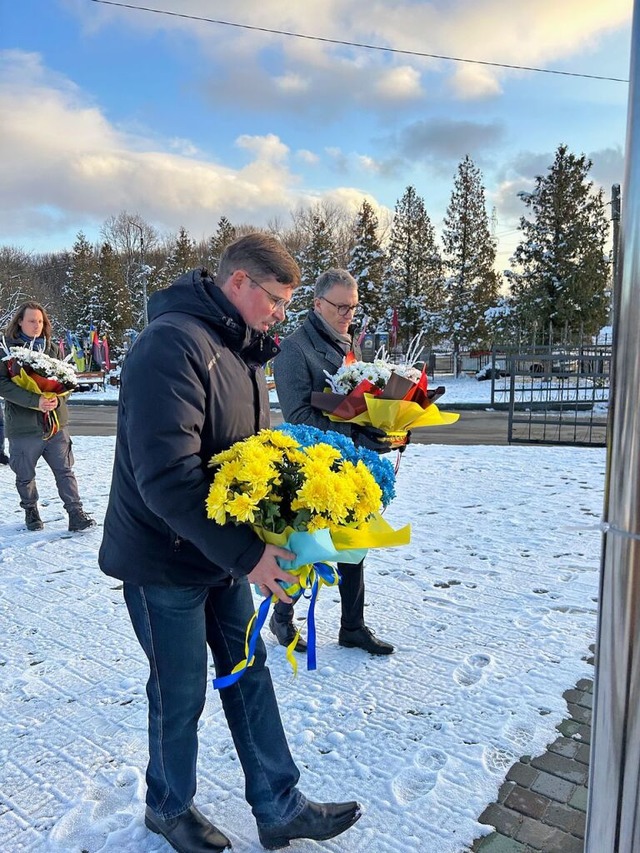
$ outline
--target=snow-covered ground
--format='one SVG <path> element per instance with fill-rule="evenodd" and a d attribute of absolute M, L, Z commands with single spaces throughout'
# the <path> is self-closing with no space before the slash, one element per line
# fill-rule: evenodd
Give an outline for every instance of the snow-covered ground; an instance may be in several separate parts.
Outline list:
<path fill-rule="evenodd" d="M 412 523 L 411 545 L 370 554 L 367 560 L 367 622 L 398 651 L 383 660 L 337 646 L 339 614 L 338 593 L 325 587 L 318 602 L 318 670 L 292 677 L 282 649 L 265 629 L 271 668 L 294 755 L 302 771 L 301 788 L 310 797 L 323 800 L 355 797 L 363 804 L 364 816 L 346 835 L 325 843 L 296 842 L 298 853 L 462 853 L 476 837 L 491 830 L 476 819 L 496 796 L 508 768 L 520 755 L 542 753 L 567 711 L 562 692 L 593 672 L 585 659 L 595 635 L 605 450 L 577 448 L 410 445 L 401 461 L 396 499 L 385 515 L 393 524 Z M 131 630 L 118 582 L 101 575 L 96 563 L 102 528 L 71 536 L 49 470 L 41 462 L 38 479 L 45 529 L 35 533 L 26 532 L 9 468 L 0 467 L 0 633 L 0 850 L 12 853 L 160 853 L 169 849 L 164 841 L 144 830 L 143 816 L 146 739 L 145 661 Z M 232 837 L 235 853 L 258 853 L 261 849 L 243 792 L 243 781 L 215 690 L 211 689 L 201 724 L 198 805 Z M 76 470 L 87 508 L 101 524 L 105 512 L 115 438 L 76 437 Z M 468 387 L 481 396 L 489 383 L 460 380 L 446 383 L 452 398 Z"/>
<path fill-rule="evenodd" d="M 561 399 L 576 399 L 594 402 L 594 410 L 601 414 L 606 414 L 608 393 L 608 388 L 593 387 L 588 377 L 583 377 L 578 374 L 572 374 L 565 378 L 518 377 L 515 389 L 515 400 L 519 402 L 551 402 Z M 479 381 L 473 376 L 456 377 L 446 374 L 438 374 L 435 378 L 429 380 L 429 387 L 445 386 L 445 393 L 438 401 L 438 405 L 473 404 L 491 408 L 491 380 Z M 109 386 L 105 389 L 77 392 L 74 397 L 74 402 L 115 400 L 118 396 L 118 389 Z M 509 402 L 510 384 L 509 378 L 496 379 L 494 403 L 504 404 Z M 278 406 L 277 391 L 271 390 L 270 398 L 273 408 Z"/>
<path fill-rule="evenodd" d="M 444 385 L 446 389 L 445 395 L 441 398 L 441 402 L 452 403 L 469 403 L 490 404 L 491 396 L 491 381 L 479 381 L 472 377 L 462 377 L 457 379 L 450 375 L 439 375 L 429 383 L 430 387 L 435 387 L 439 385 Z M 110 400 L 117 399 L 119 389 L 107 386 L 106 390 L 100 389 L 75 393 L 74 401 L 91 400 Z M 277 396 L 273 390 L 271 396 L 272 403 L 277 403 Z"/>

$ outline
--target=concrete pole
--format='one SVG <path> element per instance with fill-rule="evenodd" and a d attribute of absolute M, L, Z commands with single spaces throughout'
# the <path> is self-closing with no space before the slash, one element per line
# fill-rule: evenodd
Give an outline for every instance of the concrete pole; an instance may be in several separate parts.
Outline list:
<path fill-rule="evenodd" d="M 640 0 L 634 1 L 629 102 L 619 255 L 620 271 L 614 286 L 613 335 L 613 369 L 610 407 L 599 613 L 596 653 L 595 700 L 593 720 L 585 853 L 638 853 L 640 849 L 640 343 Z"/>

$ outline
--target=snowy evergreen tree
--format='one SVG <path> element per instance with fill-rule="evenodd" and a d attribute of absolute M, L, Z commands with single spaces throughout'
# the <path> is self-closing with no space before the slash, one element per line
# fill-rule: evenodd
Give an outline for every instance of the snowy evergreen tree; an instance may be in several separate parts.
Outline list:
<path fill-rule="evenodd" d="M 209 271 L 214 278 L 216 276 L 220 257 L 227 246 L 236 239 L 237 235 L 236 229 L 224 215 L 219 220 L 216 233 L 210 238 L 207 257 L 207 264 Z"/>
<path fill-rule="evenodd" d="M 93 319 L 93 313 L 99 309 L 99 283 L 97 277 L 97 269 L 96 256 L 93 248 L 81 230 L 77 235 L 69 260 L 69 264 L 67 272 L 67 280 L 63 288 L 63 314 L 66 325 L 69 330 L 83 337 L 88 335 L 90 325 Z"/>
<path fill-rule="evenodd" d="M 355 221 L 353 244 L 347 268 L 358 283 L 359 300 L 364 314 L 368 318 L 368 330 L 375 330 L 379 322 L 384 319 L 386 303 L 383 287 L 386 258 L 378 237 L 378 220 L 372 207 L 365 199 Z"/>
<path fill-rule="evenodd" d="M 544 341 L 595 334 L 606 323 L 608 311 L 607 289 L 610 271 L 605 246 L 608 229 L 602 190 L 595 191 L 593 182 L 587 179 L 592 163 L 585 155 L 578 157 L 569 152 L 566 145 L 560 145 L 548 174 L 536 177 L 534 191 L 519 195 L 530 212 L 530 218 L 523 216 L 519 222 L 523 237 L 512 258 L 515 269 L 506 273 L 523 333 L 533 335 L 537 332 Z"/>
<path fill-rule="evenodd" d="M 459 165 L 449 205 L 446 212 L 442 236 L 446 273 L 444 291 L 443 331 L 453 346 L 455 361 L 461 348 L 486 346 L 489 342 L 490 335 L 485 316 L 486 311 L 497 303 L 499 287 L 499 279 L 494 267 L 496 253 L 485 204 L 485 194 L 480 171 L 467 154 Z"/>
<path fill-rule="evenodd" d="M 397 311 L 399 329 L 398 342 L 405 344 L 417 334 L 424 331 L 431 337 L 439 332 L 443 293 L 443 271 L 441 255 L 436 243 L 435 232 L 425 207 L 424 200 L 418 196 L 414 187 L 408 186 L 403 196 L 396 204 L 388 252 L 388 265 L 385 277 L 385 288 L 389 295 L 389 302 L 386 309 L 387 319 L 390 327 L 393 310 Z"/>
<path fill-rule="evenodd" d="M 286 320 L 275 330 L 280 334 L 288 334 L 296 328 L 302 322 L 313 305 L 315 281 L 321 273 L 336 265 L 335 249 L 332 238 L 325 221 L 319 214 L 314 214 L 311 218 L 308 242 L 303 248 L 296 259 L 301 269 L 301 285 L 295 290 L 291 305 L 287 311 Z"/>
<path fill-rule="evenodd" d="M 122 277 L 120 260 L 109 242 L 104 242 L 101 247 L 98 262 L 98 276 L 102 307 L 101 315 L 96 317 L 95 325 L 100 331 L 101 335 L 108 333 L 111 348 L 116 351 L 122 348 L 126 331 L 132 327 L 133 323 L 132 309 L 129 291 Z"/>
<path fill-rule="evenodd" d="M 169 285 L 184 273 L 198 266 L 199 260 L 197 254 L 195 242 L 189 235 L 185 228 L 181 227 L 175 241 L 170 245 L 168 254 L 164 264 L 159 272 L 158 281 L 159 287 L 165 287 Z"/>

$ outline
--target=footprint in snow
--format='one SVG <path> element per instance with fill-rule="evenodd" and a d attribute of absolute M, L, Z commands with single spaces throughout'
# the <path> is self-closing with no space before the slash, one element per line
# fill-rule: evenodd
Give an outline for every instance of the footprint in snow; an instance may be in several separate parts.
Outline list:
<path fill-rule="evenodd" d="M 454 670 L 453 677 L 458 684 L 464 687 L 469 687 L 478 682 L 483 675 L 483 671 L 491 662 L 491 656 L 479 653 L 467 657 L 463 663 Z"/>
<path fill-rule="evenodd" d="M 436 786 L 440 772 L 446 763 L 447 757 L 445 753 L 434 749 L 421 749 L 415 756 L 415 765 L 400 772 L 393 780 L 391 784 L 392 790 L 397 802 L 402 805 L 407 805 L 426 795 Z"/>
<path fill-rule="evenodd" d="M 88 783 L 85 792 L 56 823 L 52 829 L 49 838 L 57 852 L 76 850 L 98 851 L 108 844 L 109 835 L 118 836 L 126 829 L 128 835 L 135 835 L 134 827 L 140 823 L 144 807 L 144 784 L 142 776 L 137 769 L 130 768 L 114 769 L 110 768 L 102 771 Z"/>

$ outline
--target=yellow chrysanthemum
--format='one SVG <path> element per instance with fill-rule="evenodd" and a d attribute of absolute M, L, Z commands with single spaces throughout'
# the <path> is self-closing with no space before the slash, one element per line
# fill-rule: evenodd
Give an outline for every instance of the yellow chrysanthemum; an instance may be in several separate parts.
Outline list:
<path fill-rule="evenodd" d="M 227 511 L 231 517 L 242 523 L 245 522 L 252 522 L 255 520 L 256 508 L 256 504 L 249 493 L 241 493 L 234 496 L 226 505 Z"/>
<path fill-rule="evenodd" d="M 257 483 L 252 483 L 247 493 L 256 505 L 261 501 L 270 497 L 271 491 L 269 484 L 265 482 Z"/>
<path fill-rule="evenodd" d="M 226 511 L 225 507 L 228 495 L 227 488 L 220 484 L 214 481 L 209 491 L 206 502 L 207 514 L 208 517 L 215 520 L 219 524 L 224 524 L 226 521 Z"/>
<path fill-rule="evenodd" d="M 236 447 L 233 447 L 220 452 L 214 455 L 209 462 L 209 467 L 213 467 L 235 459 L 238 457 L 238 451 Z"/>
<path fill-rule="evenodd" d="M 327 467 L 331 466 L 336 461 L 340 459 L 341 455 L 338 449 L 323 443 L 306 448 L 306 454 L 309 460 L 315 461 L 319 463 L 323 463 Z"/>
<path fill-rule="evenodd" d="M 276 447 L 281 448 L 294 448 L 299 446 L 297 440 L 285 433 L 279 430 L 269 430 L 268 440 Z"/>
<path fill-rule="evenodd" d="M 293 510 L 308 509 L 315 513 L 321 513 L 336 518 L 341 517 L 344 511 L 344 505 L 332 477 L 326 476 L 315 478 L 307 479 L 299 489 L 296 496 L 291 505 Z"/>

